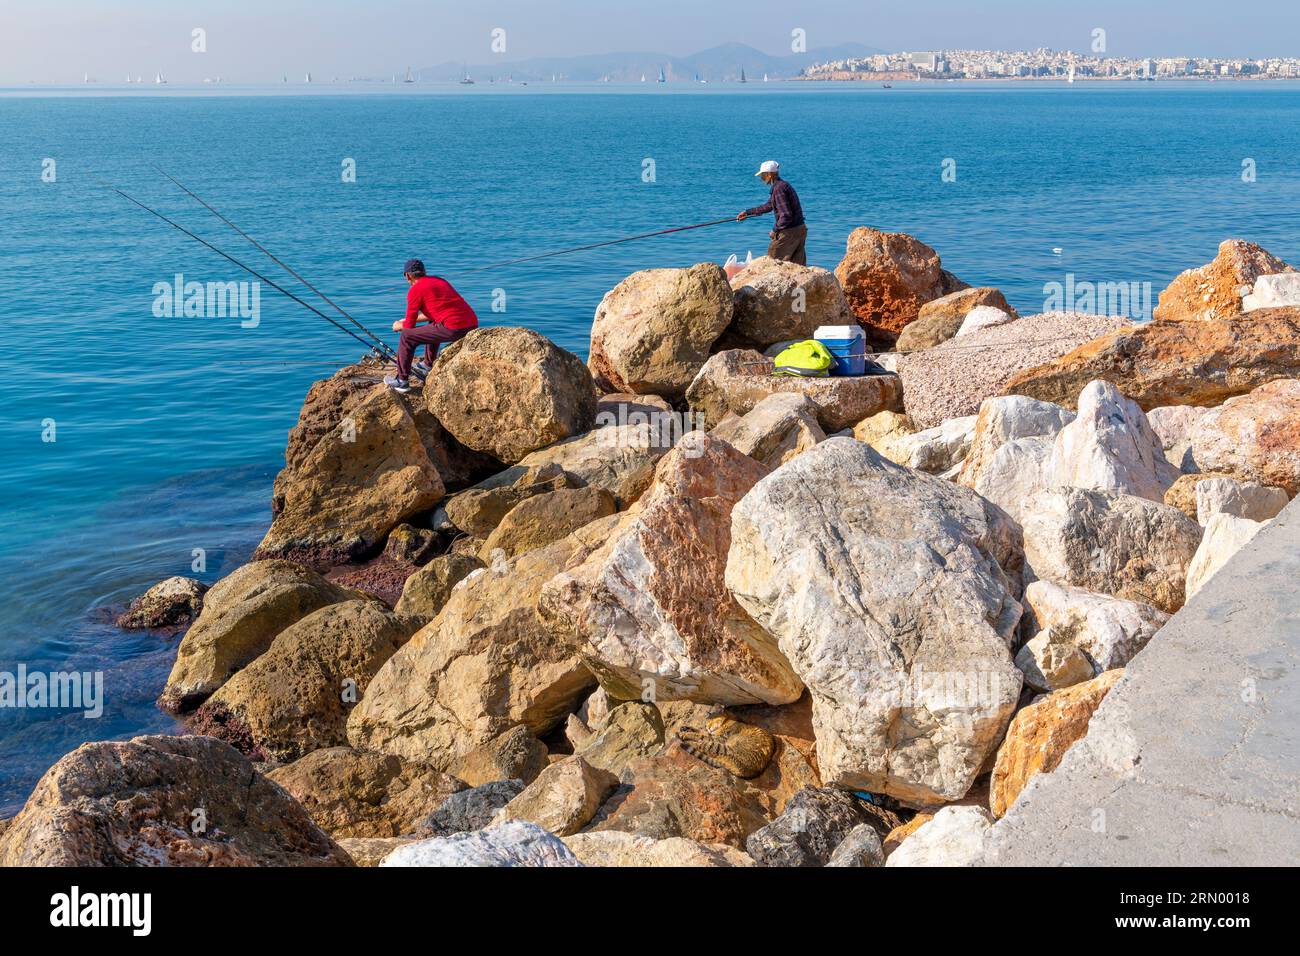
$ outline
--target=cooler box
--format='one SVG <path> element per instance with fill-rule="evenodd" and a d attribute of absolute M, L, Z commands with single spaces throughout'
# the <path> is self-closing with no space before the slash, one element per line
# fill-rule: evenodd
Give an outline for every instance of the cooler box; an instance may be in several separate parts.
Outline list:
<path fill-rule="evenodd" d="M 860 326 L 821 326 L 816 329 L 814 339 L 826 347 L 837 360 L 832 373 L 838 376 L 863 376 L 866 371 L 866 347 L 865 334 Z"/>

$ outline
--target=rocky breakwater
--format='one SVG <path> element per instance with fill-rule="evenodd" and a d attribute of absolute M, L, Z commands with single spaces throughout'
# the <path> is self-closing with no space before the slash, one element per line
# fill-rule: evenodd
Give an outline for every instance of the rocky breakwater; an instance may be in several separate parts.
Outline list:
<path fill-rule="evenodd" d="M 1133 328 L 1106 317 L 1016 317 L 991 288 L 959 291 L 913 239 L 858 237 L 860 264 L 882 249 L 911 250 L 901 263 L 854 267 L 852 289 L 825 271 L 759 260 L 727 284 L 713 265 L 637 274 L 602 303 L 600 355 L 590 366 L 529 330 L 477 331 L 443 353 L 423 394 L 392 395 L 361 365 L 314 385 L 289 441 L 264 552 L 208 589 L 171 582 L 139 603 L 133 624 L 187 629 L 161 701 L 206 736 L 155 737 L 83 746 L 50 769 L 21 813 L 0 830 L 0 862 L 94 864 L 900 866 L 974 861 L 992 824 L 1086 735 L 1093 711 L 1170 619 L 1300 488 L 1300 377 L 1287 373 L 1287 307 Z M 760 353 L 866 302 L 878 329 L 905 328 L 928 307 L 935 322 L 893 375 L 820 380 L 774 378 Z M 1179 325 L 1185 365 L 1226 369 L 1220 381 L 1175 373 L 1176 361 L 1091 364 L 1080 355 L 1121 356 Z M 1053 386 L 1035 395 L 1002 393 L 1031 365 L 1059 370 L 1025 375 Z M 1223 334 L 1254 345 L 1227 359 Z M 209 814 L 206 832 L 191 829 L 194 806 Z M 1034 342 L 1045 322 L 1066 342 Z"/>

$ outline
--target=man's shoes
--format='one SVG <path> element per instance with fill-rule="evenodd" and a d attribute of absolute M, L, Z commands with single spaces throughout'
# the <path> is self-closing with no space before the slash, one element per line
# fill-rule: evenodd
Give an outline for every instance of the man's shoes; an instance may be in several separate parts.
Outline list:
<path fill-rule="evenodd" d="M 409 380 L 401 378 L 395 375 L 390 375 L 384 377 L 384 384 L 399 393 L 409 393 L 412 389 Z"/>
<path fill-rule="evenodd" d="M 427 379 L 428 376 L 431 370 L 431 366 L 423 360 L 419 360 L 413 366 L 413 372 L 423 379 Z"/>

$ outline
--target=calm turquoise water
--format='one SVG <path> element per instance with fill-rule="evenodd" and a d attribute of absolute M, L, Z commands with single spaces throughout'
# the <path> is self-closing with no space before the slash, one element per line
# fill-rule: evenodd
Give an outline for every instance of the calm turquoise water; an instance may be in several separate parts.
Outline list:
<path fill-rule="evenodd" d="M 1041 310 L 1044 283 L 1066 279 L 1151 282 L 1156 292 L 1181 269 L 1209 260 L 1223 237 L 1248 236 L 1290 261 L 1299 261 L 1300 91 L 1286 86 L 1177 85 L 754 89 L 719 92 L 456 92 L 445 95 L 0 97 L 0 316 L 5 334 L 0 356 L 0 501 L 0 670 L 104 670 L 105 714 L 97 720 L 66 712 L 0 710 L 0 814 L 15 809 L 50 762 L 81 742 L 173 727 L 152 705 L 174 655 L 175 638 L 122 634 L 104 622 L 111 610 L 166 574 L 189 573 L 193 548 L 207 550 L 206 580 L 216 579 L 246 557 L 265 528 L 271 481 L 307 385 L 359 354 L 353 341 L 264 287 L 258 328 L 242 329 L 237 319 L 154 318 L 152 287 L 179 272 L 199 281 L 244 279 L 234 267 L 94 184 L 93 176 L 112 181 L 253 263 L 250 248 L 150 170 L 151 159 L 168 169 L 377 330 L 399 317 L 404 288 L 400 263 L 415 254 L 459 286 L 486 321 L 530 326 L 581 353 L 601 294 L 631 271 L 763 251 L 768 225 L 756 220 L 460 278 L 474 264 L 725 216 L 764 199 L 752 168 L 775 156 L 799 191 L 810 222 L 809 261 L 833 268 L 850 228 L 863 224 L 913 233 L 940 250 L 945 266 L 969 282 L 999 285 L 1021 312 Z M 343 159 L 356 159 L 357 183 L 339 181 Z M 1241 182 L 1242 159 L 1254 158 L 1259 181 Z M 45 157 L 57 162 L 57 183 L 40 181 Z M 940 180 L 944 159 L 956 159 L 957 181 Z M 507 312 L 490 312 L 496 288 L 506 292 Z M 656 182 L 642 182 L 644 159 L 654 159 Z M 56 442 L 41 441 L 46 419 L 56 423 Z"/>

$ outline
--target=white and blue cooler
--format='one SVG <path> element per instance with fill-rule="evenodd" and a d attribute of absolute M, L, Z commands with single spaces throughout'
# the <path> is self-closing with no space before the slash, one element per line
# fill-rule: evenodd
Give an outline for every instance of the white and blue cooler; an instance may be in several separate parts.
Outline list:
<path fill-rule="evenodd" d="M 817 328 L 814 334 L 814 339 L 826 347 L 834 357 L 836 362 L 832 373 L 837 376 L 863 376 L 866 370 L 866 345 L 865 334 L 861 327 L 856 325 L 822 326 Z"/>

